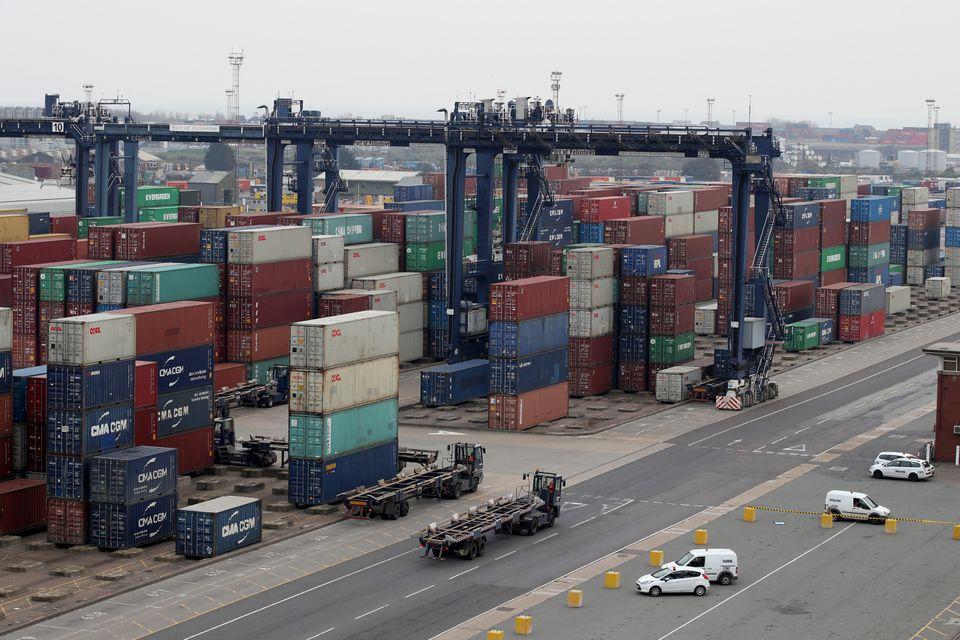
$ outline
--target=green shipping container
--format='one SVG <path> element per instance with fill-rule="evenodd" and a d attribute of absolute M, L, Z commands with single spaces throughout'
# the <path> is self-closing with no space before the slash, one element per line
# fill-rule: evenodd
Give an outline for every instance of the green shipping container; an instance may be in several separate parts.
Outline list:
<path fill-rule="evenodd" d="M 372 226 L 372 216 L 368 214 L 344 214 L 340 215 L 326 216 L 316 218 L 305 218 L 301 221 L 302 225 L 310 226 L 312 230 L 312 235 L 336 235 L 344 237 L 344 243 L 348 245 L 372 242 L 373 237 Z"/>
<path fill-rule="evenodd" d="M 137 188 L 137 209 L 143 208 L 165 206 L 171 206 L 175 207 L 179 205 L 179 189 L 175 187 L 155 186 L 142 186 Z M 121 202 L 124 200 L 121 195 Z"/>
<path fill-rule="evenodd" d="M 836 246 L 822 249 L 820 263 L 820 272 L 826 272 L 841 269 L 846 267 L 846 247 L 842 246 Z"/>
<path fill-rule="evenodd" d="M 45 267 L 41 268 L 38 278 L 39 300 L 46 302 L 60 302 L 66 299 L 67 278 L 66 270 L 86 266 L 111 266 L 117 262 L 116 261 L 95 261 L 72 264 Z"/>
<path fill-rule="evenodd" d="M 340 455 L 393 440 L 398 437 L 398 399 L 387 400 L 324 415 L 302 414 L 290 414 L 289 419 L 289 438 L 290 456 L 296 458 L 321 459 Z"/>
<path fill-rule="evenodd" d="M 121 216 L 106 216 L 102 217 L 81 217 L 78 222 L 78 238 L 83 239 L 88 238 L 89 227 L 96 226 L 112 226 L 122 224 L 125 219 Z"/>
<path fill-rule="evenodd" d="M 810 349 L 819 346 L 820 340 L 820 320 L 803 320 L 785 326 L 785 349 L 792 352 Z"/>
<path fill-rule="evenodd" d="M 902 195 L 902 191 L 904 187 L 903 185 L 893 185 L 891 186 L 887 186 L 887 196 L 899 197 Z"/>
<path fill-rule="evenodd" d="M 407 242 L 418 243 L 428 243 L 446 240 L 446 212 L 434 212 L 432 213 L 418 213 L 405 216 L 406 236 Z"/>
<path fill-rule="evenodd" d="M 443 270 L 445 266 L 445 241 L 424 243 L 407 243 L 405 249 L 405 267 L 407 271 L 415 271 L 419 272 Z M 472 238 L 465 238 L 462 257 L 467 257 L 476 254 L 476 240 Z"/>
<path fill-rule="evenodd" d="M 812 177 L 808 178 L 808 186 L 816 188 L 834 188 L 839 194 L 840 186 L 840 176 L 823 176 L 821 177 Z"/>
<path fill-rule="evenodd" d="M 904 274 L 904 266 L 897 264 L 890 264 L 889 269 L 891 275 L 898 274 Z"/>
<path fill-rule="evenodd" d="M 281 357 L 249 363 L 247 364 L 248 372 L 247 376 L 249 380 L 254 380 L 259 384 L 266 384 L 271 378 L 271 370 L 274 366 L 281 365 L 289 365 L 289 356 L 281 356 Z"/>
<path fill-rule="evenodd" d="M 889 263 L 889 243 L 880 243 L 872 245 L 849 245 L 849 254 L 848 265 L 853 268 L 866 268 Z"/>
<path fill-rule="evenodd" d="M 674 365 L 691 360 L 694 356 L 694 348 L 695 334 L 691 332 L 674 337 L 662 336 L 651 336 L 649 340 L 649 362 L 655 364 L 667 364 Z"/>
<path fill-rule="evenodd" d="M 218 265 L 212 264 L 175 264 L 127 272 L 127 302 L 128 306 L 145 305 L 187 300 L 195 300 L 218 297 L 220 293 L 220 281 Z"/>
<path fill-rule="evenodd" d="M 138 222 L 178 222 L 178 206 L 163 206 L 159 207 L 142 208 L 138 210 Z"/>
<path fill-rule="evenodd" d="M 638 215 L 644 215 L 648 213 L 649 192 L 637 192 L 636 197 L 637 195 L 636 206 Z M 574 212 L 574 217 L 578 216 L 580 212 Z"/>

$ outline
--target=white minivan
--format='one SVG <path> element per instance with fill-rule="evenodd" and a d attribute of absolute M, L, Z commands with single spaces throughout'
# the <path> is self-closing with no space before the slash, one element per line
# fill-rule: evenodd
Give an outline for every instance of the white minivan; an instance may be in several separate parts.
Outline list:
<path fill-rule="evenodd" d="M 691 550 L 676 561 L 662 565 L 662 568 L 674 570 L 685 568 L 696 569 L 706 575 L 709 581 L 718 583 L 722 585 L 728 585 L 739 578 L 739 571 L 737 554 L 730 549 L 712 548 L 700 548 Z"/>
<path fill-rule="evenodd" d="M 852 517 L 856 519 L 865 519 L 877 523 L 882 522 L 892 513 L 889 509 L 878 504 L 864 493 L 840 490 L 832 490 L 827 493 L 825 499 L 825 511 L 834 515 L 834 518 Z"/>

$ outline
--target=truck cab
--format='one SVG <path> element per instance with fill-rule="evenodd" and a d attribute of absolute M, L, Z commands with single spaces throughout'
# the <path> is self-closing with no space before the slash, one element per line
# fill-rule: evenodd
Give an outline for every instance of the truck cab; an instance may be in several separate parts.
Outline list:
<path fill-rule="evenodd" d="M 462 467 L 463 471 L 442 486 L 443 497 L 450 499 L 458 499 L 464 491 L 470 493 L 476 492 L 483 480 L 483 474 L 485 448 L 479 444 L 460 442 L 447 446 L 447 450 L 451 451 L 450 464 L 454 467 Z"/>
<path fill-rule="evenodd" d="M 545 521 L 540 523 L 550 527 L 559 516 L 560 506 L 562 502 L 562 492 L 565 482 L 562 477 L 556 474 L 540 471 L 536 471 L 533 477 L 532 488 L 533 494 L 540 498 L 544 503 L 540 510 L 547 514 Z"/>

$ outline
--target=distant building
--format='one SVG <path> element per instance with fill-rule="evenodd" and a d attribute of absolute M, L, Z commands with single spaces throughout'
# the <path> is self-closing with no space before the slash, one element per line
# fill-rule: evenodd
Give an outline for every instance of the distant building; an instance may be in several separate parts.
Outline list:
<path fill-rule="evenodd" d="M 62 187 L 54 182 L 42 182 L 15 176 L 0 172 L 0 209 L 26 209 L 31 212 L 42 212 L 75 214 L 75 193 L 73 189 Z"/>
<path fill-rule="evenodd" d="M 368 195 L 373 197 L 384 196 L 393 197 L 395 185 L 422 184 L 423 180 L 419 173 L 412 171 L 371 170 L 341 170 L 340 174 L 347 187 L 347 197 L 359 201 Z M 315 183 L 318 189 L 322 189 L 324 182 L 323 174 L 316 177 Z"/>
<path fill-rule="evenodd" d="M 897 152 L 897 160 L 901 169 L 916 169 L 920 168 L 919 152 L 912 150 L 902 150 Z"/>
<path fill-rule="evenodd" d="M 224 171 L 214 171 L 194 174 L 188 181 L 189 190 L 196 190 L 200 192 L 200 200 L 203 205 L 231 204 L 236 200 L 237 192 L 237 182 L 233 173 Z"/>
<path fill-rule="evenodd" d="M 865 168 L 879 168 L 880 165 L 881 155 L 879 151 L 871 149 L 863 150 L 858 152 L 856 162 L 857 166 Z"/>

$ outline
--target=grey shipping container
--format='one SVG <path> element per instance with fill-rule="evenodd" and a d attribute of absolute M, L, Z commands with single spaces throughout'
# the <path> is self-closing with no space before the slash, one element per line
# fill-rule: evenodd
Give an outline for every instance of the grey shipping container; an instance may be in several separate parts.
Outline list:
<path fill-rule="evenodd" d="M 382 243 L 357 244 L 345 247 L 343 254 L 344 270 L 345 277 L 348 282 L 354 278 L 380 274 L 397 272 L 400 267 L 399 258 L 400 254 L 399 245 L 392 243 Z"/>
<path fill-rule="evenodd" d="M 262 533 L 262 504 L 260 499 L 235 496 L 225 496 L 176 510 L 176 553 L 189 557 L 213 557 L 260 542 Z"/>
<path fill-rule="evenodd" d="M 55 364 L 88 365 L 120 359 L 131 358 L 136 356 L 134 316 L 124 314 L 98 313 L 89 315 L 58 319 L 50 322 L 48 344 L 48 363 Z"/>
<path fill-rule="evenodd" d="M 289 226 L 279 226 L 244 230 L 241 226 L 228 233 L 228 262 L 232 264 L 256 264 L 305 258 L 312 258 L 313 245 L 309 227 Z"/>

